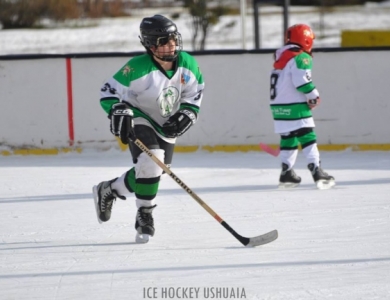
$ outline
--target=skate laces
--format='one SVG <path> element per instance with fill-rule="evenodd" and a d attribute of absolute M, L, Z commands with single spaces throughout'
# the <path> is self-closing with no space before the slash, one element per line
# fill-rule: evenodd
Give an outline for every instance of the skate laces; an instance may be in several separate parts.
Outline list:
<path fill-rule="evenodd" d="M 153 226 L 154 224 L 154 220 L 152 214 L 148 212 L 144 212 L 142 208 L 138 210 L 138 218 L 137 218 L 139 222 L 140 226 L 144 226 L 149 225 Z"/>
<path fill-rule="evenodd" d="M 106 183 L 107 184 L 102 184 L 102 185 L 99 192 L 100 192 L 101 198 L 100 204 L 101 210 L 102 211 L 108 210 L 111 211 L 112 205 L 114 203 L 116 192 L 111 189 L 111 185 Z"/>
<path fill-rule="evenodd" d="M 117 190 L 112 190 L 103 195 L 102 203 L 105 203 L 106 205 L 107 210 L 109 210 L 111 211 L 114 201 L 116 201 L 116 198 L 119 198 L 123 200 L 126 200 L 126 197 L 124 196 L 119 195 L 116 191 Z"/>
<path fill-rule="evenodd" d="M 108 210 L 111 211 L 113 204 L 113 203 L 116 199 L 113 193 L 109 191 L 107 193 L 103 194 L 101 203 L 102 211 Z"/>
<path fill-rule="evenodd" d="M 122 196 L 121 196 L 117 194 L 116 190 L 112 190 L 111 187 L 110 183 L 103 185 L 102 184 L 100 192 L 101 194 L 101 211 L 105 211 L 106 210 L 111 211 L 113 204 L 113 203 L 116 199 L 116 197 L 120 197 L 122 199 L 126 197 Z"/>

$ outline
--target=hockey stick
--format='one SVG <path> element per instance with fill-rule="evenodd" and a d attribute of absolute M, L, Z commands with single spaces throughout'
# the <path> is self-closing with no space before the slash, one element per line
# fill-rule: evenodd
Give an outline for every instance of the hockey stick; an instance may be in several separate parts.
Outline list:
<path fill-rule="evenodd" d="M 278 146 L 276 149 L 269 146 L 269 145 L 262 143 L 259 144 L 260 149 L 261 149 L 267 153 L 271 155 L 276 157 L 278 156 L 280 152 L 280 148 Z"/>
<path fill-rule="evenodd" d="M 244 237 L 240 235 L 233 229 L 219 216 L 193 191 L 179 178 L 162 162 L 157 158 L 138 138 L 133 142 L 156 163 L 160 167 L 175 181 L 195 200 L 216 220 L 238 240 L 245 246 L 253 247 L 269 243 L 277 239 L 278 235 L 277 229 L 261 235 L 250 238 Z"/>

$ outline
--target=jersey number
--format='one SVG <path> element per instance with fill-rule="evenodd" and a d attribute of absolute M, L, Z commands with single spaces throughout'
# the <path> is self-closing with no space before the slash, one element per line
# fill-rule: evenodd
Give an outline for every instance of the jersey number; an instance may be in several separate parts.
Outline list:
<path fill-rule="evenodd" d="M 110 93 L 114 95 L 115 95 L 117 91 L 116 90 L 114 87 L 113 89 L 109 83 L 105 83 L 105 84 L 101 89 L 102 92 L 106 92 L 108 89 Z"/>
<path fill-rule="evenodd" d="M 277 95 L 276 86 L 279 75 L 277 74 L 273 74 L 271 75 L 270 84 L 270 96 L 271 100 L 273 100 L 275 99 Z"/>

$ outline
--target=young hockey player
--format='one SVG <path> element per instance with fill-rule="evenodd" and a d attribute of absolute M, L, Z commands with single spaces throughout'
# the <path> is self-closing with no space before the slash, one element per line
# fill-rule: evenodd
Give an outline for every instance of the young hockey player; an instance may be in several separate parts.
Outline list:
<path fill-rule="evenodd" d="M 316 138 L 316 134 L 313 129 L 315 126 L 311 111 L 320 104 L 320 100 L 319 93 L 311 79 L 312 61 L 312 56 L 311 52 L 315 36 L 312 30 L 308 25 L 302 24 L 297 24 L 288 28 L 285 40 L 285 45 L 276 51 L 274 56 L 275 60 L 271 74 L 270 99 L 270 105 L 273 116 L 275 132 L 281 136 L 280 145 L 280 157 L 282 164 L 282 169 L 279 181 L 279 187 L 294 187 L 300 184 L 301 178 L 297 176 L 293 169 L 298 153 L 298 145 L 300 144 L 307 161 L 309 169 L 316 184 L 319 189 L 329 188 L 335 185 L 334 178 L 323 171 L 320 165 L 320 156 L 317 145 Z"/>
<path fill-rule="evenodd" d="M 195 58 L 182 50 L 182 38 L 175 24 L 169 19 L 161 15 L 156 15 L 142 19 L 140 26 L 140 36 L 141 44 L 146 48 L 146 53 L 132 58 L 111 78 L 102 86 L 100 103 L 110 119 L 110 130 L 114 135 L 120 137 L 123 144 L 129 144 L 129 149 L 133 160 L 134 166 L 118 178 L 104 181 L 93 187 L 93 194 L 99 223 L 105 222 L 110 219 L 113 202 L 118 198 L 125 200 L 125 196 L 131 193 L 135 193 L 135 202 L 138 210 L 135 217 L 136 242 L 145 243 L 155 234 L 154 221 L 152 213 L 156 206 L 155 199 L 158 192 L 160 179 L 163 171 L 151 158 L 134 144 L 135 139 L 139 139 L 160 160 L 170 167 L 172 160 L 176 139 L 185 133 L 190 127 L 196 123 L 203 95 L 204 81 Z"/>

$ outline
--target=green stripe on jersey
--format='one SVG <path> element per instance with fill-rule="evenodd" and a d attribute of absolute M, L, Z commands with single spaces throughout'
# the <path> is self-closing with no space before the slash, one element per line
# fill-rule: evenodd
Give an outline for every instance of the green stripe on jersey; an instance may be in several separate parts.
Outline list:
<path fill-rule="evenodd" d="M 101 106 L 107 114 L 109 114 L 111 109 L 114 104 L 119 102 L 117 98 L 104 98 L 100 100 L 100 104 Z"/>
<path fill-rule="evenodd" d="M 314 86 L 313 82 L 308 82 L 308 83 L 301 86 L 297 88 L 298 91 L 303 93 L 306 94 L 310 93 L 311 92 L 315 89 L 315 84 Z"/>
<path fill-rule="evenodd" d="M 189 109 L 193 111 L 197 114 L 199 114 L 199 110 L 200 110 L 199 106 L 191 105 L 193 104 L 185 103 L 184 105 L 184 103 L 180 105 L 180 109 L 185 109 L 185 108 Z"/>
<path fill-rule="evenodd" d="M 297 120 L 311 117 L 312 115 L 311 111 L 308 106 L 307 103 L 292 103 L 294 104 L 284 105 L 271 105 L 271 108 L 274 120 Z"/>
<path fill-rule="evenodd" d="M 139 109 L 135 107 L 131 107 L 131 110 L 132 108 L 134 114 L 134 118 L 140 117 L 145 119 L 149 121 L 149 122 L 157 132 L 164 136 L 166 136 L 165 135 L 162 130 L 162 127 L 146 114 Z M 190 109 L 194 111 L 198 114 L 200 109 L 199 107 L 189 104 L 183 104 L 179 107 L 182 108 L 186 108 Z"/>
<path fill-rule="evenodd" d="M 135 107 L 131 107 L 131 110 L 132 108 L 134 114 L 134 118 L 140 117 L 145 119 L 149 121 L 149 122 L 157 132 L 158 132 L 162 135 L 165 136 L 161 128 L 163 128 L 162 127 L 146 114 L 144 113 L 139 109 Z"/>

